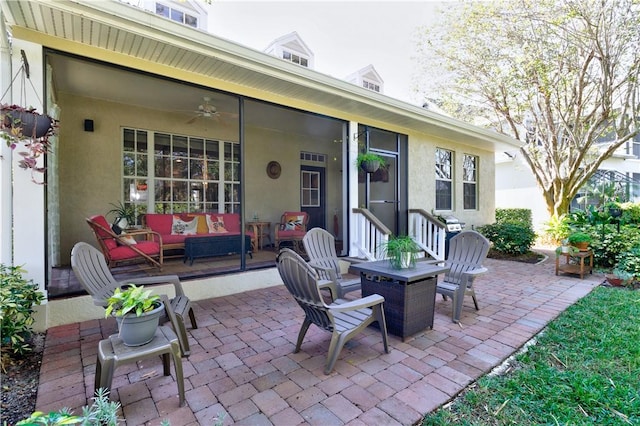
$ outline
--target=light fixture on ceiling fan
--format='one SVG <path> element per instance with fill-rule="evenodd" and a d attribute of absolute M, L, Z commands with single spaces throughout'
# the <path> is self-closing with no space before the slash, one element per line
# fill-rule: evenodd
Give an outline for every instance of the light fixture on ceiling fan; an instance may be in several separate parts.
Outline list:
<path fill-rule="evenodd" d="M 190 124 L 194 122 L 199 118 L 205 118 L 210 119 L 219 120 L 222 115 L 228 116 L 231 118 L 236 118 L 237 114 L 228 113 L 220 112 L 217 110 L 216 106 L 211 103 L 211 97 L 204 96 L 202 104 L 198 105 L 198 110 L 194 111 L 196 115 L 189 120 L 186 124 Z"/>
<path fill-rule="evenodd" d="M 203 97 L 203 103 L 198 106 L 198 110 L 194 111 L 196 115 L 189 120 L 186 124 L 191 124 L 197 119 L 201 117 L 206 118 L 218 118 L 219 114 L 216 107 L 210 103 L 212 98 L 208 97 Z"/>

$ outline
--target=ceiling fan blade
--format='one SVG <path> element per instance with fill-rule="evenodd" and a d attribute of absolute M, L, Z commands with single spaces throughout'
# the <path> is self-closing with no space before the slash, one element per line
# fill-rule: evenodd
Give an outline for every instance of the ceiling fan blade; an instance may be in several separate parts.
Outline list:
<path fill-rule="evenodd" d="M 190 124 L 194 123 L 199 116 L 197 115 L 196 115 L 186 122 L 186 124 Z"/>

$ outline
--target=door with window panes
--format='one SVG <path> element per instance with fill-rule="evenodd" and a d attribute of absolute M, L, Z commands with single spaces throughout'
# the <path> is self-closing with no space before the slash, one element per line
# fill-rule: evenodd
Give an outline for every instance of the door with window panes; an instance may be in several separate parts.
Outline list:
<path fill-rule="evenodd" d="M 309 216 L 309 220 L 307 230 L 315 227 L 326 228 L 325 199 L 325 168 L 301 165 L 301 211 L 306 212 Z"/>

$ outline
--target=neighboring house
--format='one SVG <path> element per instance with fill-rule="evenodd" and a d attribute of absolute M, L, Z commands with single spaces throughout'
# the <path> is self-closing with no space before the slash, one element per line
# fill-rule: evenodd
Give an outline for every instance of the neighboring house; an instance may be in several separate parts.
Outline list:
<path fill-rule="evenodd" d="M 256 216 L 276 224 L 284 211 L 306 210 L 312 217 L 311 225 L 330 229 L 343 244 L 345 255 L 366 257 L 360 231 L 370 224 L 357 209 L 364 206 L 395 234 L 407 234 L 410 209 L 456 216 L 470 227 L 494 222 L 495 153 L 514 150 L 518 141 L 383 95 L 313 70 L 313 54 L 301 43 L 290 53 L 307 55 L 307 67 L 285 61 L 160 16 L 151 11 L 114 1 L 86 2 L 56 2 L 37 0 L 2 2 L 0 22 L 11 32 L 10 40 L 2 30 L 0 80 L 4 93 L 21 64 L 22 50 L 28 60 L 35 92 L 27 90 L 27 99 L 20 98 L 21 86 L 14 82 L 7 101 L 33 105 L 60 119 L 59 133 L 47 158 L 47 185 L 33 185 L 29 173 L 17 167 L 19 156 L 2 144 L 0 225 L 3 229 L 0 262 L 24 266 L 45 294 L 51 268 L 69 264 L 70 250 L 78 240 L 97 244 L 84 218 L 108 212 L 117 201 L 135 205 L 139 212 L 213 211 L 239 213 L 243 223 Z M 355 165 L 357 152 L 366 147 L 387 158 L 387 172 L 375 177 L 359 175 Z M 48 302 L 40 319 L 46 327 L 60 321 L 77 322 L 79 306 L 92 304 L 80 297 L 72 312 L 54 313 Z M 238 283 L 233 291 L 241 291 L 267 282 L 256 278 L 242 280 L 241 273 L 224 281 Z M 275 176 L 266 166 L 278 162 L 281 170 Z M 208 286 L 203 298 L 217 295 L 215 286 Z M 233 271 L 244 272 L 246 263 L 241 259 Z M 251 273 L 274 274 L 272 269 Z"/>
<path fill-rule="evenodd" d="M 344 79 L 347 81 L 353 83 L 372 91 L 380 93 L 384 93 L 384 83 L 382 79 L 375 69 L 371 64 L 351 74 Z"/>
<path fill-rule="evenodd" d="M 496 154 L 496 207 L 503 208 L 519 208 L 526 207 L 531 209 L 534 228 L 541 230 L 550 217 L 541 190 L 538 186 L 531 170 L 519 151 L 508 151 Z M 603 162 L 598 172 L 592 179 L 590 186 L 595 187 L 601 186 L 607 182 L 614 183 L 618 191 L 622 193 L 627 200 L 640 203 L 640 135 L 637 135 L 633 140 L 619 148 L 613 156 Z M 573 200 L 572 208 L 585 208 L 577 202 L 587 193 L 586 188 Z M 602 144 L 609 143 L 603 139 Z M 587 203 L 594 201 L 586 199 Z"/>

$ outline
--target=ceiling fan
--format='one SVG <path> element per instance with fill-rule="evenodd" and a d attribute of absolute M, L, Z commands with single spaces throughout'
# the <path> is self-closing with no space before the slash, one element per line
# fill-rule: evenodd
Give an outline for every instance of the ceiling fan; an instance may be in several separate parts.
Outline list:
<path fill-rule="evenodd" d="M 195 112 L 196 115 L 191 118 L 187 123 L 188 124 L 195 122 L 195 120 L 201 117 L 206 118 L 219 119 L 220 114 L 215 106 L 211 102 L 211 97 L 203 97 L 203 103 L 200 104 Z"/>

